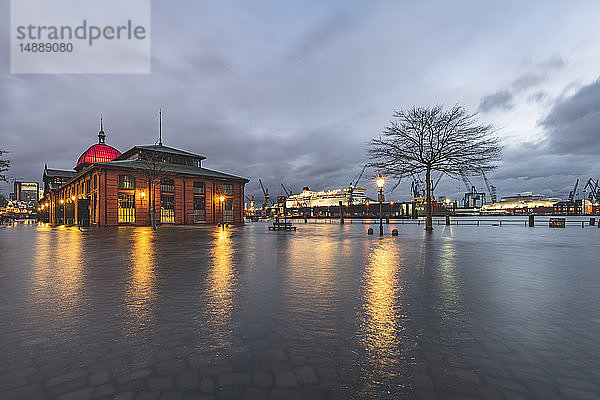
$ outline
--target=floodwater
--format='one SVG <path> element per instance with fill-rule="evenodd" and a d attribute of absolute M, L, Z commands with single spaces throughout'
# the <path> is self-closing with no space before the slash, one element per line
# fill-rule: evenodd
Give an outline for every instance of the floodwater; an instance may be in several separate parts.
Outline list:
<path fill-rule="evenodd" d="M 600 229 L 592 226 L 549 229 L 546 223 L 530 229 L 522 225 L 436 226 L 433 234 L 425 234 L 422 225 L 385 225 L 386 237 L 366 236 L 367 224 L 298 224 L 298 232 L 268 232 L 266 223 L 251 223 L 238 227 L 185 227 L 80 229 L 19 224 L 0 228 L 0 399 L 86 399 L 90 398 L 125 399 L 390 399 L 401 398 L 570 399 L 600 398 Z M 388 235 L 392 227 L 400 230 L 397 238 Z"/>

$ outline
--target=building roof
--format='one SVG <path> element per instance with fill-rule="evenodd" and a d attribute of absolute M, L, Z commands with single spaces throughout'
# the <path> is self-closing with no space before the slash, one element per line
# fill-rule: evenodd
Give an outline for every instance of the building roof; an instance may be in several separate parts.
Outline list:
<path fill-rule="evenodd" d="M 160 144 L 155 145 L 137 145 L 128 150 L 117 159 L 122 160 L 128 158 L 139 150 L 144 150 L 153 151 L 170 154 L 183 156 L 190 157 L 198 158 L 202 160 L 207 157 L 201 155 L 189 152 Z"/>
<path fill-rule="evenodd" d="M 45 167 L 44 171 L 44 175 L 45 175 L 49 177 L 58 177 L 69 178 L 75 176 L 76 173 L 77 175 L 77 171 L 71 170 L 53 169 Z"/>
<path fill-rule="evenodd" d="M 83 163 L 90 163 L 112 161 L 122 154 L 115 148 L 111 146 L 104 143 L 98 143 L 89 147 L 79 158 L 77 162 L 77 166 Z"/>
<path fill-rule="evenodd" d="M 210 178 L 240 181 L 246 183 L 250 181 L 245 178 L 216 171 L 200 167 L 166 163 L 157 163 L 157 170 L 164 173 L 171 173 L 188 175 L 206 177 Z M 139 160 L 113 160 L 115 161 L 95 163 L 95 164 L 100 166 L 138 170 L 147 170 L 153 166 L 150 162 Z"/>

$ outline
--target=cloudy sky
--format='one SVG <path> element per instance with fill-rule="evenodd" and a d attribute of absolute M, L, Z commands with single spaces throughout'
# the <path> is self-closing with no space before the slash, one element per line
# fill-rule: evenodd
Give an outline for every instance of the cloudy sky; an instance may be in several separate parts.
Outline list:
<path fill-rule="evenodd" d="M 504 144 L 504 158 L 497 171 L 489 175 L 500 196 L 529 191 L 565 198 L 576 179 L 600 178 L 600 34 L 600 2 L 446 1 L 401 2 L 397 1 L 222 1 L 152 1 L 152 73 L 135 75 L 88 74 L 56 75 L 10 74 L 9 47 L 9 0 L 0 0 L 0 13 L 4 20 L 0 30 L 0 147 L 10 152 L 12 177 L 40 181 L 44 163 L 56 168 L 72 168 L 80 154 L 97 139 L 99 114 L 103 114 L 108 143 L 123 151 L 134 145 L 154 143 L 158 133 L 158 108 L 164 109 L 164 144 L 206 155 L 205 167 L 249 177 L 247 192 L 259 195 L 258 178 L 264 181 L 273 195 L 280 194 L 282 183 L 296 191 L 307 185 L 314 189 L 347 185 L 360 171 L 366 160 L 366 144 L 386 127 L 394 110 L 415 105 L 460 104 L 498 128 Z M 443 178 L 438 193 L 456 197 L 465 191 L 460 182 Z M 393 192 L 392 199 L 408 200 L 410 183 L 405 181 Z M 360 184 L 373 190 L 373 183 L 366 179 Z M 2 183 L 0 189 L 7 195 L 11 187 Z M 480 177 L 473 177 L 473 184 L 484 186 Z M 98 59 L 98 63 L 110 63 L 111 59 Z"/>

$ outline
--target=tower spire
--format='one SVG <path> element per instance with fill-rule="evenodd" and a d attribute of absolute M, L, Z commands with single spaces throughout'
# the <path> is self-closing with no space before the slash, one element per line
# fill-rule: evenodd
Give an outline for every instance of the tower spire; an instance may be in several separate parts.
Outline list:
<path fill-rule="evenodd" d="M 162 146 L 162 108 L 160 108 L 159 111 L 159 146 Z"/>
<path fill-rule="evenodd" d="M 104 144 L 105 143 L 106 135 L 103 129 L 103 117 L 101 114 L 100 121 L 100 130 L 98 134 L 99 142 L 100 144 Z"/>

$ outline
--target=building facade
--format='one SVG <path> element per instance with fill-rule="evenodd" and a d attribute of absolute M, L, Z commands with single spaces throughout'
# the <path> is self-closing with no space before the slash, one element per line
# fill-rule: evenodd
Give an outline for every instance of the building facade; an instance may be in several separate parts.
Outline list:
<path fill-rule="evenodd" d="M 159 144 L 147 146 L 135 146 L 122 154 L 105 143 L 105 134 L 101 128 L 98 144 L 92 146 L 81 155 L 74 171 L 60 170 L 44 168 L 45 195 L 39 206 L 40 219 L 53 224 L 110 226 L 125 225 L 150 225 L 154 217 L 157 224 L 196 224 L 243 223 L 244 187 L 248 180 L 244 178 L 208 169 L 202 167 L 203 156 Z"/>
<path fill-rule="evenodd" d="M 14 200 L 23 202 L 32 203 L 37 203 L 38 199 L 38 194 L 39 184 L 36 182 L 25 182 L 16 181 L 14 184 L 14 192 L 15 196 Z"/>

